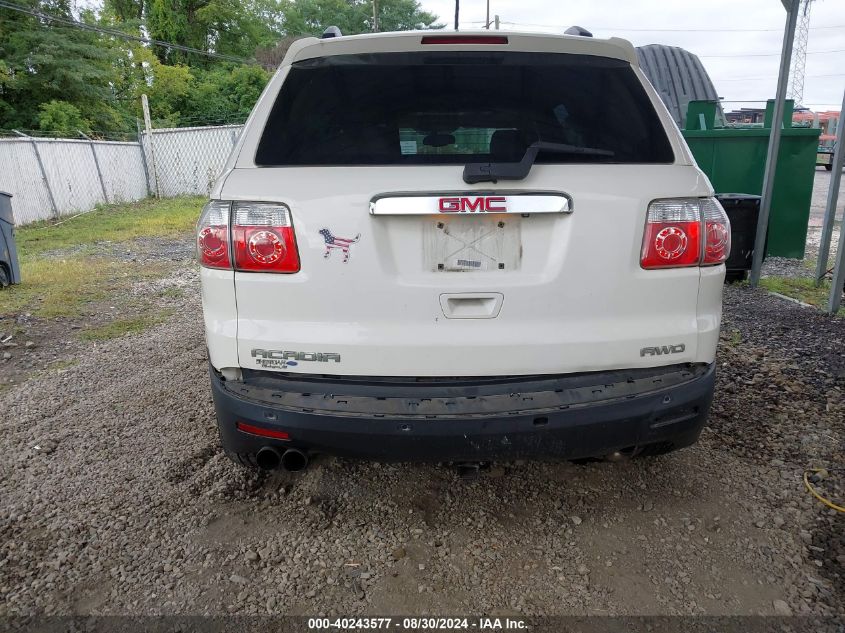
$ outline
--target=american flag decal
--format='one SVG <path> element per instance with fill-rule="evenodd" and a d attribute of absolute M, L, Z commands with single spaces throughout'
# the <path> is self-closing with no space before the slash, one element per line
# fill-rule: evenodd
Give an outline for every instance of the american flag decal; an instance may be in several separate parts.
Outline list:
<path fill-rule="evenodd" d="M 340 249 L 343 254 L 343 263 L 348 262 L 351 245 L 359 241 L 361 236 L 358 234 L 353 238 L 343 238 L 334 236 L 328 228 L 324 228 L 319 231 L 320 235 L 324 238 L 326 249 L 324 254 L 324 258 L 329 258 L 333 249 Z"/>

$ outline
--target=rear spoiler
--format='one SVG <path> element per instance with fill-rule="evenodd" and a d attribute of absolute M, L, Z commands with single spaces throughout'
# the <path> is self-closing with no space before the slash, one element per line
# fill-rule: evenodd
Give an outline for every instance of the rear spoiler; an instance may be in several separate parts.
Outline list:
<path fill-rule="evenodd" d="M 440 31 L 411 31 L 341 36 L 340 30 L 330 27 L 320 38 L 310 37 L 297 40 L 291 45 L 281 65 L 288 66 L 298 61 L 332 55 L 353 55 L 396 52 L 416 52 L 428 49 L 432 43 L 452 47 L 455 51 L 488 50 L 505 50 L 519 52 L 558 53 L 572 53 L 623 60 L 635 66 L 639 66 L 636 50 L 629 41 L 619 38 L 599 39 L 587 35 L 588 31 L 578 26 L 579 34 L 556 35 L 520 32 L 463 31 L 452 33 Z"/>

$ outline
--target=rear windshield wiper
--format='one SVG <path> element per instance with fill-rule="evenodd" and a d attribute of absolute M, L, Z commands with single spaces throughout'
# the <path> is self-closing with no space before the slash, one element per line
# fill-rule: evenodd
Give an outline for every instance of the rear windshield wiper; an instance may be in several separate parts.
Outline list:
<path fill-rule="evenodd" d="M 469 184 L 488 181 L 495 183 L 499 180 L 520 180 L 526 178 L 540 151 L 544 151 L 562 154 L 614 157 L 615 153 L 611 151 L 574 145 L 541 141 L 537 141 L 528 146 L 522 159 L 518 162 L 494 162 L 472 163 L 466 164 L 463 173 L 463 180 Z"/>

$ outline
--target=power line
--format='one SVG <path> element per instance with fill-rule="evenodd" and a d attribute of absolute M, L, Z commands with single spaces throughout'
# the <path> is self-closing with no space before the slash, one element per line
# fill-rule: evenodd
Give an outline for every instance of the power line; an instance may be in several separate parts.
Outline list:
<path fill-rule="evenodd" d="M 709 29 L 691 28 L 638 28 L 616 27 L 598 27 L 591 27 L 593 30 L 631 32 L 696 32 L 711 33 L 734 32 L 782 32 L 782 28 L 762 29 L 742 29 L 720 28 Z M 517 26 L 529 26 L 534 27 L 557 28 L 566 29 L 568 25 L 552 25 L 536 23 L 527 23 L 502 21 L 502 24 L 507 24 Z M 825 26 L 811 27 L 811 30 L 832 29 L 836 29 L 845 28 L 845 25 L 833 25 Z M 483 24 L 482 21 L 467 22 L 470 24 Z"/>
<path fill-rule="evenodd" d="M 696 55 L 700 58 L 734 58 L 757 57 L 780 57 L 781 53 L 747 53 L 743 54 L 710 55 Z M 808 51 L 807 54 L 817 54 L 834 53 L 845 52 L 845 49 L 830 49 L 832 50 L 812 51 Z"/>
<path fill-rule="evenodd" d="M 719 98 L 719 102 L 723 104 L 726 103 L 766 103 L 772 99 L 771 97 L 767 99 L 727 99 Z M 817 103 L 814 105 L 842 105 L 840 104 L 835 104 Z"/>
<path fill-rule="evenodd" d="M 690 28 L 638 28 L 616 27 L 602 27 L 596 26 L 590 28 L 593 30 L 629 32 L 709 32 L 717 33 L 726 32 L 782 32 L 783 28 L 759 29 L 741 29 L 719 28 L 710 29 Z M 523 26 L 553 28 L 565 29 L 570 25 L 553 25 L 537 23 L 527 23 L 507 21 L 503 21 L 500 23 L 517 26 Z M 836 29 L 845 28 L 845 24 L 841 25 L 835 25 L 812 27 L 809 30 Z M 483 24 L 482 21 L 466 22 L 469 24 Z"/>
<path fill-rule="evenodd" d="M 720 79 L 713 79 L 713 81 L 733 81 L 756 80 L 768 80 L 777 79 L 777 76 L 751 76 L 747 77 L 724 78 Z M 837 73 L 835 74 L 827 74 L 807 75 L 806 78 L 842 77 L 845 76 L 845 73 Z"/>
<path fill-rule="evenodd" d="M 27 8 L 4 0 L 0 0 L 0 7 L 30 15 L 41 19 L 111 36 L 146 44 L 161 46 L 180 51 L 197 54 L 218 59 L 245 64 L 253 63 L 248 60 L 234 56 L 216 53 L 155 39 L 132 35 L 116 30 L 99 27 L 75 20 L 56 16 Z"/>
<path fill-rule="evenodd" d="M 651 32 L 713 32 L 717 33 L 724 32 L 765 32 L 776 31 L 780 32 L 783 29 L 643 29 L 627 28 L 593 27 L 596 30 Z M 775 53 L 758 53 L 736 54 L 714 55 L 696 55 L 700 58 L 732 58 L 755 57 L 778 57 L 782 54 L 779 52 Z M 509 22 L 503 21 L 500 23 L 505 24 L 521 26 L 530 26 L 552 28 L 569 28 L 561 25 L 553 25 L 534 23 L 529 23 Z M 845 52 L 845 49 L 831 49 L 833 50 L 808 51 L 807 54 L 820 54 Z M 827 26 L 811 27 L 811 30 L 818 29 L 834 29 L 845 28 L 845 25 L 836 25 L 832 26 Z M 469 24 L 484 24 L 480 21 L 466 22 Z"/>

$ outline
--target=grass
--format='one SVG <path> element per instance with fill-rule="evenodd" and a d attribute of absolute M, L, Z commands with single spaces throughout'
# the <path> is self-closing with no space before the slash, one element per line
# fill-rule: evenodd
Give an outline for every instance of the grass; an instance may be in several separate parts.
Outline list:
<path fill-rule="evenodd" d="M 14 316 L 26 312 L 45 319 L 82 317 L 90 306 L 108 299 L 135 281 L 162 277 L 169 268 L 161 262 L 143 264 L 121 262 L 108 258 L 81 255 L 62 259 L 31 257 L 21 263 L 23 283 L 6 288 L 0 295 L 0 317 Z"/>
<path fill-rule="evenodd" d="M 183 239 L 192 232 L 204 199 L 195 197 L 163 200 L 150 199 L 127 204 L 102 206 L 85 214 L 56 222 L 40 222 L 17 229 L 16 233 L 23 283 L 0 291 L 0 318 L 29 313 L 44 319 L 73 319 L 96 323 L 79 334 L 87 340 L 103 340 L 142 330 L 161 321 L 166 316 L 152 295 L 140 303 L 126 291 L 136 283 L 165 276 L 174 266 L 168 261 L 135 261 L 119 260 L 95 248 L 99 242 L 124 243 L 146 238 Z M 182 293 L 177 289 L 165 289 L 160 294 L 162 298 L 176 298 Z M 101 324 L 100 314 L 115 314 L 115 319 Z"/>
<path fill-rule="evenodd" d="M 102 241 L 125 242 L 144 237 L 176 238 L 184 235 L 192 230 L 199 216 L 200 209 L 205 199 L 198 197 L 181 197 L 166 200 L 148 199 L 128 204 L 102 205 L 87 213 L 66 220 L 38 222 L 16 229 L 16 241 L 23 264 L 30 257 L 46 252 L 93 244 Z"/>
<path fill-rule="evenodd" d="M 766 277 L 760 279 L 760 286 L 767 290 L 781 294 L 820 308 L 826 309 L 830 293 L 831 284 L 829 280 L 824 280 L 821 285 L 817 287 L 813 279 L 786 277 Z M 840 308 L 838 315 L 845 316 L 845 308 Z"/>
<path fill-rule="evenodd" d="M 180 298 L 184 296 L 184 292 L 180 288 L 172 287 L 168 287 L 159 292 L 158 296 L 162 298 L 166 298 L 173 299 Z"/>
<path fill-rule="evenodd" d="M 0 316 L 12 316 L 25 312 L 29 312 L 44 318 L 67 317 L 79 316 L 82 306 L 88 303 L 103 299 L 106 295 L 103 281 L 108 275 L 103 264 L 98 265 L 84 257 L 60 260 L 33 257 L 22 261 L 22 277 L 24 283 L 6 288 L 0 296 Z"/>
<path fill-rule="evenodd" d="M 89 341 L 102 341 L 117 338 L 127 334 L 137 333 L 164 321 L 167 317 L 171 315 L 172 311 L 166 310 L 155 313 L 150 313 L 127 318 L 119 318 L 105 324 L 89 328 L 80 334 L 80 338 Z"/>

